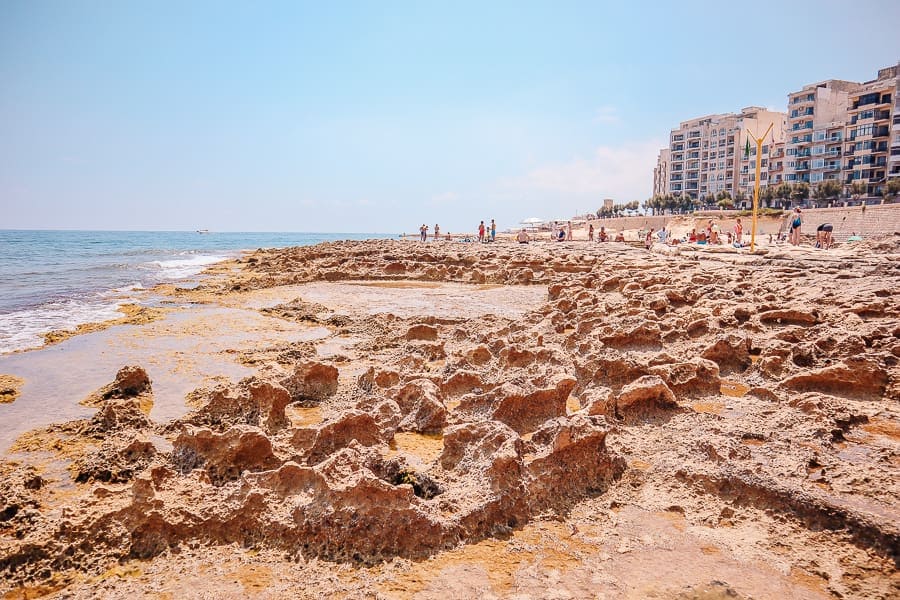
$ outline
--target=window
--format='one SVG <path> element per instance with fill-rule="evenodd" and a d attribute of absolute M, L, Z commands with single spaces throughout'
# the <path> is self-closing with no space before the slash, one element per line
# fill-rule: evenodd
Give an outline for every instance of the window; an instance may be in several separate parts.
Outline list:
<path fill-rule="evenodd" d="M 823 180 L 823 174 L 821 173 L 812 173 L 810 177 L 810 181 L 813 182 L 819 182 Z"/>
<path fill-rule="evenodd" d="M 824 168 L 824 159 L 814 159 L 812 162 L 812 168 L 815 169 L 820 169 Z"/>
<path fill-rule="evenodd" d="M 826 133 L 823 131 L 816 131 L 818 132 L 814 132 L 814 140 L 817 141 L 824 141 L 826 137 Z"/>
<path fill-rule="evenodd" d="M 858 137 L 868 135 L 872 135 L 874 126 L 873 124 L 868 124 L 866 125 L 862 125 L 856 128 L 855 132 L 855 137 Z"/>
<path fill-rule="evenodd" d="M 820 155 L 825 153 L 825 146 L 823 145 L 817 145 L 819 146 L 814 146 L 812 149 L 812 154 L 815 155 Z"/>

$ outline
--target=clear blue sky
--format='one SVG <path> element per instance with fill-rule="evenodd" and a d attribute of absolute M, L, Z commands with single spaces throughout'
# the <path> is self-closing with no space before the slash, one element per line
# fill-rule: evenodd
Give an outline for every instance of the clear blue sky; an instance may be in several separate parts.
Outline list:
<path fill-rule="evenodd" d="M 502 229 L 528 217 L 556 218 L 599 207 L 606 196 L 625 202 L 649 197 L 656 152 L 681 119 L 757 105 L 785 110 L 787 92 L 829 77 L 863 81 L 900 59 L 900 1 L 743 2 L 610 3 L 594 2 L 183 2 L 3 0 L 0 4 L 0 228 L 173 229 L 381 232 L 414 231 L 423 221 L 449 231 L 472 230 L 480 219 L 496 218 Z M 759 33 L 759 60 L 753 49 L 754 32 Z"/>

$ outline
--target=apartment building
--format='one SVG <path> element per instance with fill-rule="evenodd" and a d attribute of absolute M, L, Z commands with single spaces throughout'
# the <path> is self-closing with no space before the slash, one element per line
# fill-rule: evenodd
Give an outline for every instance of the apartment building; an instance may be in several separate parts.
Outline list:
<path fill-rule="evenodd" d="M 682 122 L 678 128 L 671 131 L 667 157 L 668 178 L 664 187 L 666 193 L 678 196 L 685 194 L 695 199 L 725 191 L 733 196 L 739 191 L 752 190 L 755 179 L 755 142 L 751 142 L 751 156 L 745 157 L 746 144 L 749 138 L 748 131 L 757 136 L 763 135 L 771 123 L 773 128 L 763 146 L 761 181 L 768 181 L 769 152 L 774 149 L 774 144 L 784 141 L 785 114 L 758 107 L 747 107 L 736 113 L 717 114 L 700 117 Z M 662 173 L 661 152 L 655 173 Z M 657 181 L 655 177 L 654 192 L 657 188 Z"/>
<path fill-rule="evenodd" d="M 785 148 L 786 146 L 784 140 L 773 144 L 769 151 L 767 177 L 766 185 L 771 186 L 776 186 L 781 185 L 784 181 Z"/>
<path fill-rule="evenodd" d="M 660 150 L 657 161 L 657 165 L 654 169 L 653 174 L 653 187 L 651 196 L 665 195 L 667 193 L 670 156 L 670 151 L 666 147 Z"/>
<path fill-rule="evenodd" d="M 793 183 L 805 182 L 813 186 L 824 179 L 841 179 L 844 130 L 846 124 L 849 94 L 859 87 L 859 83 L 841 80 L 829 80 L 804 86 L 801 90 L 789 94 L 784 173 L 784 182 Z"/>
<path fill-rule="evenodd" d="M 866 196 L 880 195 L 892 168 L 898 170 L 893 176 L 900 176 L 900 162 L 889 159 L 900 157 L 900 123 L 893 123 L 900 120 L 900 114 L 897 110 L 898 66 L 894 66 L 879 70 L 878 79 L 860 84 L 848 97 L 848 120 L 845 127 L 844 155 L 845 159 L 844 182 L 849 185 L 858 182 L 866 186 Z"/>

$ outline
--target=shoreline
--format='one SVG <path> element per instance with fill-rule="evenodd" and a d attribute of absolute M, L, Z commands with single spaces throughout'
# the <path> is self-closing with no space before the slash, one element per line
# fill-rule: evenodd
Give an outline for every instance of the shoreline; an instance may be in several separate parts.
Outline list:
<path fill-rule="evenodd" d="M 0 572 L 14 591 L 56 588 L 72 597 L 132 595 L 149 586 L 172 593 L 188 584 L 195 594 L 278 595 L 302 583 L 339 594 L 353 590 L 395 598 L 550 592 L 632 595 L 693 593 L 814 598 L 833 590 L 847 597 L 888 597 L 898 584 L 889 549 L 900 532 L 900 518 L 890 506 L 897 490 L 867 482 L 898 481 L 897 467 L 888 460 L 900 431 L 900 411 L 883 400 L 900 390 L 889 359 L 900 347 L 885 331 L 898 324 L 898 274 L 886 268 L 900 255 L 895 239 L 826 251 L 778 247 L 759 254 L 661 248 L 651 252 L 616 243 L 418 245 L 386 240 L 255 251 L 211 267 L 194 290 L 169 285 L 152 290 L 180 307 L 134 325 L 85 332 L 54 346 L 0 358 L 0 364 L 32 369 L 17 399 L 0 410 L 25 410 L 40 396 L 71 406 L 36 429 L 0 463 L 1 504 L 36 507 L 32 525 L 18 511 L 0 527 L 0 557 L 18 561 L 24 543 L 50 557 L 25 559 L 16 572 Z M 58 510 L 79 510 L 67 538 L 93 542 L 59 564 Z M 339 525 L 314 517 L 333 506 L 349 506 L 367 525 L 361 529 L 335 511 Z M 61 362 L 82 367 L 79 384 L 47 366 Z M 846 275 L 839 294 L 826 291 L 837 267 Z M 147 372 L 118 373 L 125 364 L 140 364 Z M 288 519 L 279 506 L 305 506 Z M 229 567 L 220 575 L 208 569 L 216 560 Z M 387 532 L 418 522 L 398 537 Z M 79 404 L 91 395 L 97 411 Z M 244 504 L 241 489 L 258 499 Z M 734 492 L 753 500 L 734 502 Z"/>

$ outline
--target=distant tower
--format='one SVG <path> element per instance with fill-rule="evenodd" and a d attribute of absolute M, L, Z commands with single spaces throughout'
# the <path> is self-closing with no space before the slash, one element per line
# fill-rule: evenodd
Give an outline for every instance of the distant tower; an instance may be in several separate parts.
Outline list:
<path fill-rule="evenodd" d="M 615 203 L 614 200 L 615 199 L 607 198 L 603 200 L 603 205 L 605 209 L 612 209 Z"/>

